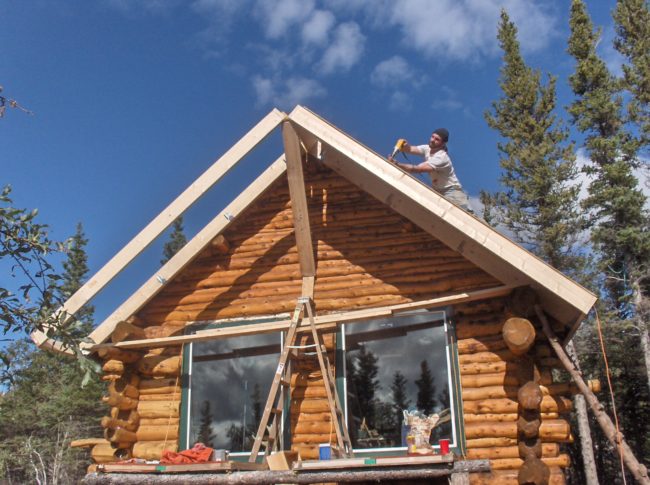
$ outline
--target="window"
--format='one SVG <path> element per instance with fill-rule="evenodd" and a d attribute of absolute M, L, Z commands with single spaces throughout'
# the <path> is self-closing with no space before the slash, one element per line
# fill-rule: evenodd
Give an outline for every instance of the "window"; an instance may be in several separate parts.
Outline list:
<path fill-rule="evenodd" d="M 281 337 L 279 333 L 262 334 L 193 343 L 185 347 L 184 358 L 184 388 L 182 420 L 185 424 L 180 441 L 181 449 L 186 449 L 199 441 L 218 449 L 229 449 L 233 455 L 250 453 L 268 395 L 281 350 Z"/>
<path fill-rule="evenodd" d="M 405 449 L 403 425 L 403 409 L 417 409 L 427 414 L 448 412 L 450 419 L 432 430 L 430 443 L 436 445 L 441 438 L 449 439 L 452 447 L 459 447 L 457 414 L 453 405 L 457 387 L 454 355 L 450 350 L 451 336 L 445 312 L 432 312 L 426 311 L 406 314 L 394 317 L 344 325 L 341 332 L 342 340 L 340 348 L 343 354 L 337 369 L 343 368 L 339 373 L 339 389 L 346 389 L 345 398 L 348 428 L 355 451 L 362 452 L 369 449 L 391 451 Z"/>

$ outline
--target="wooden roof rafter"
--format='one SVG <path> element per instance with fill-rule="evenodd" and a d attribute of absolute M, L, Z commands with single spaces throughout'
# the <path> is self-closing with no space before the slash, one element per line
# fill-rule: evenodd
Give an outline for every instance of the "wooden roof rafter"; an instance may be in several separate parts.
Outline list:
<path fill-rule="evenodd" d="M 172 202 L 96 273 L 56 311 L 54 315 L 74 315 L 127 266 L 182 214 L 199 199 L 278 126 L 286 117 L 286 113 L 273 109 L 215 162 Z M 48 338 L 44 332 L 37 330 L 31 334 L 32 340 L 40 347 L 61 352 L 70 353 L 63 348 L 60 343 Z"/>

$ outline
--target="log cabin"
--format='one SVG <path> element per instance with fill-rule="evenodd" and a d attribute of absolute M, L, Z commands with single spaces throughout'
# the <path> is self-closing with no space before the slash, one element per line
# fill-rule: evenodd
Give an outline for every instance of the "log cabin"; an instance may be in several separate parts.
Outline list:
<path fill-rule="evenodd" d="M 248 461 L 292 313 L 299 298 L 308 298 L 329 359 L 355 457 L 373 460 L 407 455 L 402 414 L 404 408 L 447 415 L 448 419 L 432 431 L 431 444 L 438 454 L 440 440 L 448 440 L 453 459 L 467 467 L 452 465 L 379 470 L 363 468 L 359 479 L 405 478 L 429 480 L 458 471 L 457 484 L 564 483 L 563 469 L 572 465 L 562 446 L 574 439 L 569 423 L 574 386 L 557 380 L 559 365 L 534 310 L 541 309 L 558 336 L 567 343 L 597 300 L 594 295 L 509 239 L 306 108 L 297 106 L 289 115 L 274 109 L 218 160 L 64 304 L 60 311 L 72 316 L 267 135 L 281 132 L 284 151 L 264 172 L 91 333 L 87 351 L 102 362 L 103 378 L 108 384 L 106 416 L 98 416 L 105 433 L 102 438 L 82 440 L 76 444 L 92 446 L 93 469 L 103 467 L 93 483 L 127 483 L 125 476 L 111 482 L 108 464 L 130 458 L 157 460 L 165 450 L 183 450 L 202 440 L 230 452 L 230 460 Z M 336 442 L 322 374 L 310 348 L 312 334 L 300 331 L 292 356 L 291 379 L 280 419 L 283 449 L 296 451 L 305 463 L 319 458 L 319 445 Z M 32 337 L 41 348 L 65 352 L 59 343 L 36 331 Z M 314 479 L 299 474 L 301 482 L 336 481 L 336 475 L 314 475 Z M 260 475 L 239 483 L 274 483 Z M 350 482 L 356 469 L 341 466 Z"/>

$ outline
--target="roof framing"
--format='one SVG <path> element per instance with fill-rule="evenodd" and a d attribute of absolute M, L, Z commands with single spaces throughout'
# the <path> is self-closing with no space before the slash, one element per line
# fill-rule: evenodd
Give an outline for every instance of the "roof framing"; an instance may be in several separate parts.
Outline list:
<path fill-rule="evenodd" d="M 302 141 L 312 153 L 316 154 L 319 142 L 334 150 L 325 150 L 324 163 L 331 168 L 401 214 L 499 280 L 511 286 L 530 285 L 538 291 L 545 309 L 558 320 L 570 327 L 579 323 L 596 301 L 596 296 L 492 228 L 483 221 L 464 211 L 409 174 L 352 138 L 304 107 L 297 106 L 289 115 Z"/>
<path fill-rule="evenodd" d="M 215 162 L 184 191 L 96 273 L 58 309 L 55 315 L 73 315 L 87 303 L 159 236 L 170 225 L 212 187 L 244 157 L 263 140 L 286 118 L 286 114 L 276 109 L 273 109 Z M 39 347 L 45 347 L 51 350 L 64 351 L 59 343 L 48 338 L 44 332 L 36 330 L 30 336 Z"/>
<path fill-rule="evenodd" d="M 459 208 L 421 182 L 304 107 L 298 106 L 288 115 L 274 109 L 218 160 L 69 299 L 58 312 L 73 315 L 121 271 L 180 215 L 195 202 L 242 158 L 284 121 L 282 129 L 285 155 L 280 157 L 163 267 L 89 335 L 96 344 L 104 342 L 110 335 L 117 323 L 135 314 L 198 254 L 209 242 L 226 228 L 234 218 L 249 206 L 276 180 L 287 171 L 301 271 L 303 278 L 303 295 L 312 296 L 315 273 L 315 267 L 302 170 L 301 145 L 331 168 L 429 233 L 505 284 L 507 288 L 529 284 L 539 292 L 545 311 L 569 327 L 570 336 L 595 302 L 597 297 L 493 229 L 482 221 Z M 36 331 L 31 336 L 40 347 L 63 351 L 59 343 L 49 339 L 43 332 Z"/>

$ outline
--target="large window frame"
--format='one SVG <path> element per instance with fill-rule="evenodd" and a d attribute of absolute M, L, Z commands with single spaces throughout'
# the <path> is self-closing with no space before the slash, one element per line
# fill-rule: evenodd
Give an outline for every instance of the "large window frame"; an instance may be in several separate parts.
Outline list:
<path fill-rule="evenodd" d="M 192 391 L 193 367 L 195 359 L 195 346 L 203 342 L 192 342 L 183 346 L 182 367 L 182 375 L 181 404 L 179 425 L 179 449 L 183 450 L 191 447 L 193 443 L 190 442 L 192 419 L 192 405 L 193 395 Z M 186 329 L 186 334 L 194 334 L 199 331 L 217 328 L 236 327 L 266 323 L 284 320 L 280 317 L 272 317 L 263 319 L 230 321 L 219 324 L 214 323 L 204 324 L 196 324 Z M 290 443 L 289 410 L 290 400 L 288 396 L 284 403 L 284 410 L 281 423 L 281 430 L 285 443 Z M 229 453 L 231 458 L 241 461 L 246 461 L 250 455 L 250 451 L 237 451 Z M 285 332 L 279 330 L 272 332 L 264 332 L 265 335 L 277 335 L 278 343 L 280 351 L 284 343 Z M 267 399 L 272 377 L 268 380 L 268 387 L 263 388 L 261 395 L 263 407 Z M 206 341 L 211 342 L 217 340 L 239 339 L 261 335 L 262 333 L 252 335 L 227 337 Z M 280 355 L 278 351 L 273 368 L 277 365 Z"/>
<path fill-rule="evenodd" d="M 460 454 L 464 453 L 465 447 L 462 410 L 462 403 L 459 368 L 455 328 L 452 317 L 453 309 L 449 307 L 444 309 L 426 310 L 399 313 L 394 316 L 392 320 L 406 319 L 410 316 L 427 314 L 431 316 L 431 322 L 439 322 L 445 333 L 445 351 L 447 367 L 447 382 L 449 393 L 452 438 L 450 442 L 450 451 Z M 360 326 L 362 322 L 342 323 L 337 334 L 337 348 L 336 371 L 337 390 L 341 398 L 347 425 L 350 430 L 350 404 L 348 398 L 346 332 L 346 328 Z M 363 448 L 353 447 L 355 456 L 393 456 L 397 453 L 406 453 L 406 446 L 376 446 Z M 392 319 L 380 318 L 375 321 L 387 321 Z M 434 449 L 439 451 L 439 445 L 435 442 Z M 390 382 L 383 382 L 384 385 L 389 386 Z"/>

